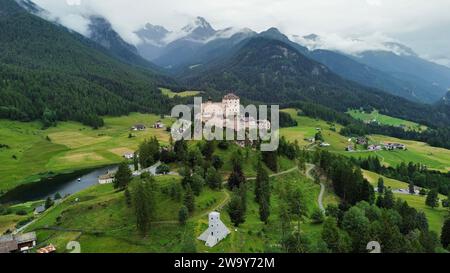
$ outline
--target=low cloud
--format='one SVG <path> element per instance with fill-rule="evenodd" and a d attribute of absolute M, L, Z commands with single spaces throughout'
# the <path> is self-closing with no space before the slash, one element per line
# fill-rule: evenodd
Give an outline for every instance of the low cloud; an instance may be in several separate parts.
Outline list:
<path fill-rule="evenodd" d="M 169 30 L 176 31 L 197 16 L 205 16 L 216 29 L 231 27 L 243 28 L 248 27 L 259 32 L 275 26 L 289 35 L 303 36 L 312 33 L 322 34 L 324 45 L 349 52 L 357 52 L 364 48 L 380 49 L 379 37 L 402 41 L 418 51 L 420 55 L 432 56 L 442 54 L 450 56 L 448 50 L 450 43 L 450 17 L 447 12 L 450 8 L 450 1 L 446 0 L 425 1 L 421 0 L 317 0 L 313 1 L 301 0 L 222 0 L 218 1 L 204 0 L 128 0 L 32 0 L 60 19 L 61 23 L 80 32 L 85 31 L 84 14 L 97 14 L 105 17 L 111 22 L 114 28 L 125 40 L 135 44 L 139 41 L 133 32 L 149 23 L 165 26 Z M 422 46 L 424 38 L 445 40 L 438 45 L 432 46 Z"/>

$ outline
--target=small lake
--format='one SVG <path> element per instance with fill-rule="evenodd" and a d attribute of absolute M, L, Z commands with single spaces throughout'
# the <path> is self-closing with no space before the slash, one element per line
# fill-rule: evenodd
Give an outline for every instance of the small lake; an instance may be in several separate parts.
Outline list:
<path fill-rule="evenodd" d="M 22 203 L 30 201 L 44 200 L 48 197 L 54 198 L 54 194 L 58 193 L 63 197 L 67 195 L 73 194 L 94 185 L 98 185 L 98 177 L 105 174 L 109 171 L 113 171 L 117 170 L 117 166 L 109 166 L 100 168 L 83 170 L 72 172 L 73 173 L 61 174 L 47 178 L 43 178 L 38 182 L 21 185 L 3 195 L 0 199 L 0 203 Z"/>

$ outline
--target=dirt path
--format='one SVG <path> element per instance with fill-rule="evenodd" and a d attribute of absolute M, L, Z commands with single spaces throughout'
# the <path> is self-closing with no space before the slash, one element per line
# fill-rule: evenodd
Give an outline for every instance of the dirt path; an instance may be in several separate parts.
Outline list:
<path fill-rule="evenodd" d="M 320 182 L 321 189 L 318 198 L 318 203 L 319 209 L 323 212 L 325 212 L 325 209 L 323 203 L 323 198 L 326 188 L 325 184 L 322 182 Z M 312 171 L 315 167 L 315 165 L 311 164 L 307 164 L 306 176 L 310 179 L 312 180 L 316 180 L 315 179 L 311 173 Z"/>

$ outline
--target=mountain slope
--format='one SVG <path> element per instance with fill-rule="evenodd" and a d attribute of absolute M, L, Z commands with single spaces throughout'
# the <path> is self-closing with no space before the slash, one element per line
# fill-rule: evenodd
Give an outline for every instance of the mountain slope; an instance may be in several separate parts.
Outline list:
<path fill-rule="evenodd" d="M 388 73 L 395 78 L 411 82 L 412 84 L 416 84 L 419 88 L 427 88 L 420 94 L 416 94 L 419 96 L 428 96 L 433 101 L 437 101 L 443 96 L 444 96 L 448 88 L 450 88 L 450 68 L 433 63 L 423 59 L 414 54 L 401 54 L 401 55 L 386 51 L 366 51 L 353 58 L 357 61 L 370 66 L 381 71 Z"/>
<path fill-rule="evenodd" d="M 431 93 L 430 89 L 436 89 L 438 88 L 417 79 L 411 79 L 407 82 L 405 77 L 401 78 L 397 78 L 379 70 L 358 62 L 354 59 L 345 55 L 335 52 L 327 50 L 313 50 L 308 56 L 330 68 L 333 72 L 346 79 L 354 81 L 367 86 L 383 90 L 394 95 L 403 97 L 414 101 L 421 102 L 432 103 L 436 101 L 436 96 Z"/>
<path fill-rule="evenodd" d="M 289 45 L 280 41 L 259 37 L 243 43 L 234 55 L 226 61 L 212 65 L 200 71 L 183 77 L 186 84 L 204 89 L 215 89 L 224 92 L 231 90 L 242 96 L 252 100 L 273 103 L 281 103 L 296 100 L 305 100 L 331 107 L 340 111 L 345 111 L 349 108 L 365 107 L 378 109 L 383 113 L 428 124 L 433 123 L 437 124 L 443 119 L 445 124 L 449 124 L 449 118 L 433 112 L 432 107 L 415 103 L 399 97 L 393 96 L 379 90 L 367 88 L 350 81 L 344 80 L 329 70 L 326 66 L 306 57 Z"/>
<path fill-rule="evenodd" d="M 108 51 L 95 43 L 62 27 L 46 21 L 29 13 L 22 8 L 13 0 L 0 0 L 0 69 L 1 80 L 0 85 L 0 117 L 24 120 L 43 119 L 56 120 L 75 120 L 96 126 L 101 125 L 98 115 L 116 115 L 125 114 L 131 111 L 145 111 L 160 112 L 170 105 L 168 99 L 161 94 L 157 87 L 157 83 L 172 82 L 167 78 L 146 70 L 129 66 L 111 57 Z"/>
<path fill-rule="evenodd" d="M 93 41 L 99 44 L 103 47 L 108 50 L 109 53 L 121 61 L 129 64 L 151 69 L 158 70 L 157 66 L 152 64 L 148 61 L 142 58 L 139 54 L 137 48 L 123 40 L 118 33 L 114 30 L 109 22 L 105 18 L 98 16 L 92 16 L 88 19 L 90 19 L 89 30 L 90 34 L 89 38 Z"/>

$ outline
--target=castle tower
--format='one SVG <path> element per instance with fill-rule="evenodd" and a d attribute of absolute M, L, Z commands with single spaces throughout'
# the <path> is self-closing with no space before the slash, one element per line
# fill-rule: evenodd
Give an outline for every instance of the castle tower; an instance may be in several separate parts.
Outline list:
<path fill-rule="evenodd" d="M 239 116 L 240 110 L 240 98 L 234 94 L 233 93 L 229 93 L 223 97 L 222 104 L 223 105 L 222 107 L 224 108 L 225 116 Z"/>
<path fill-rule="evenodd" d="M 206 246 L 212 247 L 225 238 L 230 232 L 223 222 L 221 221 L 219 212 L 211 212 L 208 216 L 209 224 L 208 229 L 199 236 L 198 239 L 204 241 Z"/>

